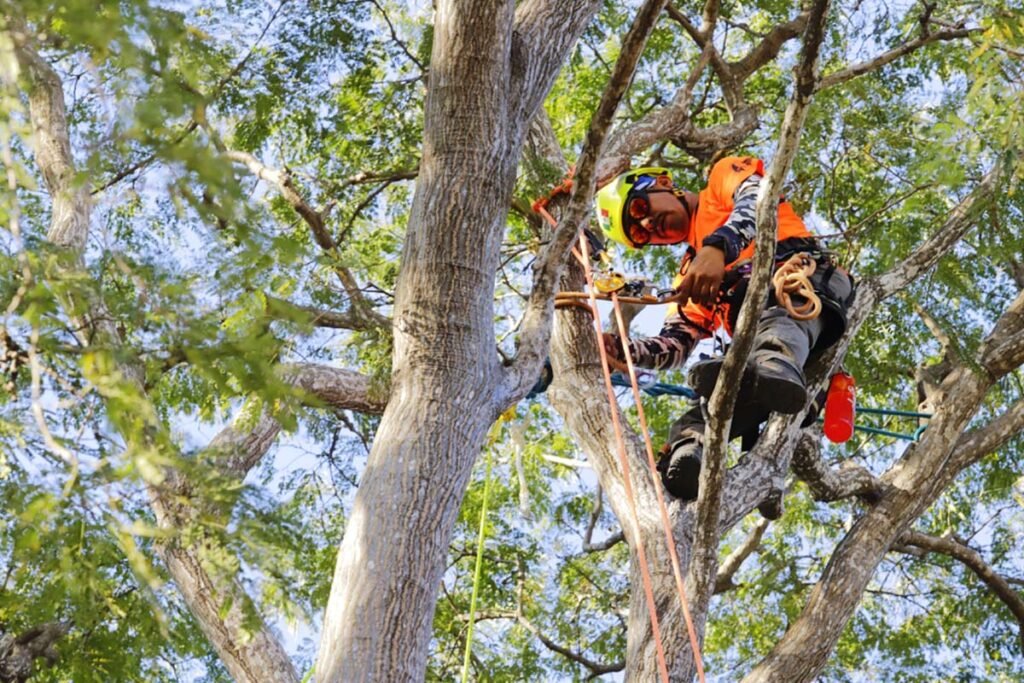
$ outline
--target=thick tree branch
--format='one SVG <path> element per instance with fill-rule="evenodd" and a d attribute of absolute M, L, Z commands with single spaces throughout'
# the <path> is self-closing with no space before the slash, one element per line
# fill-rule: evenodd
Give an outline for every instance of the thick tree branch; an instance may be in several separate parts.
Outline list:
<path fill-rule="evenodd" d="M 997 322 L 988 338 L 981 348 L 978 360 L 982 366 L 995 377 L 1001 377 L 1024 363 L 1024 290 L 1021 290 L 1013 301 Z"/>
<path fill-rule="evenodd" d="M 949 556 L 965 565 L 992 590 L 995 595 L 1004 603 L 1018 622 L 1020 629 L 1021 646 L 1024 651 L 1024 598 L 1010 586 L 1007 580 L 996 572 L 982 557 L 978 552 L 966 545 L 951 538 L 933 536 L 910 530 L 900 538 L 900 543 Z"/>
<path fill-rule="evenodd" d="M 370 378 L 355 371 L 308 363 L 306 364 L 287 364 L 282 366 L 281 371 L 293 384 L 304 392 L 317 404 L 337 410 L 347 410 L 370 414 L 381 414 L 389 400 L 385 390 L 374 386 Z"/>
<path fill-rule="evenodd" d="M 606 137 L 615 113 L 635 70 L 648 38 L 667 0 L 647 0 L 638 12 L 623 42 L 622 49 L 610 79 L 591 121 L 577 167 L 569 204 L 548 245 L 538 258 L 534 276 L 534 284 L 524 317 L 516 361 L 505 372 L 503 400 L 517 400 L 526 393 L 535 381 L 542 361 L 547 352 L 553 313 L 553 295 L 564 267 L 564 263 L 581 225 L 589 213 L 595 186 L 595 175 Z"/>
<path fill-rule="evenodd" d="M 954 40 L 967 37 L 982 32 L 982 28 L 961 28 L 928 33 L 898 47 L 887 51 L 869 60 L 852 65 L 824 77 L 817 85 L 817 89 L 821 90 L 835 86 L 880 68 L 922 47 L 936 42 Z"/>
<path fill-rule="evenodd" d="M 245 590 L 237 580 L 214 579 L 216 570 L 212 571 L 205 565 L 202 554 L 202 541 L 186 546 L 174 540 L 168 543 L 157 544 L 156 548 L 201 628 L 215 648 L 229 673 L 235 681 L 249 683 L 297 683 L 299 678 L 276 635 L 262 621 L 255 630 L 250 622 L 255 608 Z M 166 512 L 156 505 L 158 520 L 167 523 Z"/>
<path fill-rule="evenodd" d="M 719 0 L 706 0 L 704 6 L 702 13 L 702 24 L 700 32 L 703 37 L 710 40 L 712 38 L 717 22 L 720 8 L 720 4 Z"/>
<path fill-rule="evenodd" d="M 599 0 L 525 0 L 516 7 L 511 57 L 512 103 L 511 120 L 517 125 L 528 125 L 549 91 L 563 63 L 565 56 L 590 22 L 600 6 Z M 557 31 L 551 31 L 552 26 L 560 27 Z"/>
<path fill-rule="evenodd" d="M 386 406 L 386 391 L 374 389 L 371 379 L 354 371 L 313 364 L 282 365 L 281 370 L 286 380 L 304 393 L 306 404 L 338 410 L 348 410 L 369 414 L 381 414 Z M 240 481 L 254 467 L 272 446 L 281 429 L 279 421 L 268 411 L 264 410 L 254 425 L 244 428 L 234 425 L 225 428 L 212 439 L 207 448 L 220 472 Z M 243 414 L 238 422 L 243 425 L 248 419 Z"/>
<path fill-rule="evenodd" d="M 91 207 L 87 187 L 77 179 L 71 149 L 62 83 L 56 72 L 39 54 L 33 44 L 29 29 L 20 19 L 12 16 L 4 18 L 8 25 L 2 27 L 13 41 L 15 57 L 27 84 L 34 149 L 38 166 L 43 176 L 51 198 L 51 221 L 46 240 L 55 245 L 79 253 L 85 248 L 88 233 Z"/>
<path fill-rule="evenodd" d="M 70 631 L 71 626 L 70 622 L 59 622 L 55 621 L 38 625 L 17 636 L 0 631 L 0 683 L 23 683 L 31 678 L 35 670 L 36 659 L 45 659 L 51 664 L 57 661 L 58 653 L 55 647 L 56 643 Z"/>
<path fill-rule="evenodd" d="M 799 36 L 805 29 L 808 21 L 809 13 L 805 10 L 788 22 L 774 26 L 767 35 L 742 58 L 729 64 L 730 69 L 733 75 L 738 81 L 743 82 L 752 74 L 766 64 L 775 59 L 786 42 Z"/>
<path fill-rule="evenodd" d="M 815 500 L 829 502 L 851 497 L 858 496 L 870 502 L 878 499 L 882 484 L 867 469 L 851 463 L 843 463 L 839 470 L 833 470 L 820 456 L 820 439 L 815 435 L 804 433 L 799 440 L 794 451 L 791 465 L 795 475 L 807 484 Z"/>
<path fill-rule="evenodd" d="M 944 475 L 951 478 L 967 467 L 999 449 L 1024 430 L 1024 399 L 1017 401 L 1001 415 L 984 426 L 971 431 L 960 438 L 954 450 L 954 454 Z"/>
<path fill-rule="evenodd" d="M 716 577 L 714 593 L 719 594 L 733 589 L 737 587 L 733 580 L 736 573 L 745 561 L 759 546 L 764 534 L 771 522 L 767 519 L 761 518 L 740 545 L 721 562 Z"/>
<path fill-rule="evenodd" d="M 757 233 L 753 269 L 744 305 L 741 309 L 730 349 L 726 355 L 717 385 L 708 403 L 709 421 L 706 432 L 688 584 L 702 607 L 710 598 L 714 583 L 719 533 L 719 516 L 722 500 L 722 488 L 726 478 L 725 457 L 732 412 L 738 393 L 740 377 L 753 344 L 757 323 L 766 301 L 774 262 L 778 200 L 784 179 L 796 154 L 803 123 L 812 98 L 817 77 L 818 59 L 827 21 L 830 0 L 817 0 L 811 7 L 792 97 L 783 122 L 776 154 L 759 190 L 756 209 Z"/>

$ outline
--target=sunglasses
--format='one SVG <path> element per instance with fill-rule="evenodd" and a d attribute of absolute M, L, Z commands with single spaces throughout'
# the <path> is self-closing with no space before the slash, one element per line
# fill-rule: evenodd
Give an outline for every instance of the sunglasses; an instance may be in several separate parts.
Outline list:
<path fill-rule="evenodd" d="M 640 221 L 649 216 L 651 208 L 649 192 L 656 184 L 656 177 L 648 175 L 643 175 L 636 180 L 628 195 L 626 205 L 626 214 L 631 219 L 626 227 L 628 232 L 628 236 L 635 246 L 642 246 L 648 244 L 653 232 L 641 225 Z"/>

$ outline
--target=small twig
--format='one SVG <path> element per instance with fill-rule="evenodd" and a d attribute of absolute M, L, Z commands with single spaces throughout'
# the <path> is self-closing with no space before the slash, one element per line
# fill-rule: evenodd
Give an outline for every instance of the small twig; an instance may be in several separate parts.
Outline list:
<path fill-rule="evenodd" d="M 716 595 L 736 588 L 733 578 L 743 563 L 759 546 L 764 534 L 771 522 L 767 519 L 761 518 L 742 543 L 728 556 L 722 561 L 717 573 L 714 591 Z"/>
<path fill-rule="evenodd" d="M 31 390 L 32 412 L 44 442 L 48 448 L 70 466 L 71 472 L 69 479 L 65 486 L 65 496 L 69 493 L 78 477 L 79 463 L 77 455 L 65 447 L 57 441 L 50 430 L 46 421 L 41 401 L 41 364 L 38 357 L 37 350 L 39 335 L 38 328 L 33 326 L 27 351 L 28 355 L 31 374 Z"/>
<path fill-rule="evenodd" d="M 590 659 L 583 655 L 557 643 L 546 636 L 519 611 L 517 618 L 519 623 L 538 638 L 545 647 L 585 667 L 590 673 L 592 677 L 625 670 L 625 662 L 621 661 L 610 663 L 600 663 Z"/>
<path fill-rule="evenodd" d="M 421 79 L 426 71 L 425 65 L 409 50 L 407 46 L 398 36 L 396 30 L 387 13 L 377 0 L 370 0 L 381 14 L 384 20 L 387 25 L 393 41 L 397 44 L 410 60 L 417 65 L 421 73 Z"/>
<path fill-rule="evenodd" d="M 593 533 L 601 516 L 603 508 L 603 491 L 599 484 L 596 491 L 594 506 L 585 531 L 582 548 L 586 553 L 602 552 L 611 548 L 625 540 L 624 534 L 621 529 L 611 535 L 602 541 L 595 543 L 592 542 Z"/>
<path fill-rule="evenodd" d="M 265 26 L 244 57 L 224 76 L 219 80 L 211 91 L 215 97 L 220 94 L 228 83 L 239 74 L 254 52 L 283 8 L 291 0 L 283 0 L 275 10 Z M 118 173 L 99 187 L 90 190 L 91 195 L 100 194 L 122 180 L 147 167 L 157 159 L 159 152 L 154 152 Z M 181 132 L 166 145 L 167 148 L 173 147 L 179 144 L 200 126 L 200 121 L 193 117 Z"/>

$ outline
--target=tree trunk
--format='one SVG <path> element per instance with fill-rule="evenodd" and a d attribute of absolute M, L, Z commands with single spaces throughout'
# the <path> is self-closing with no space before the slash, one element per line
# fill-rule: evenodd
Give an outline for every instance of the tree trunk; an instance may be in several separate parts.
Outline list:
<path fill-rule="evenodd" d="M 622 525 L 630 550 L 630 604 L 627 633 L 626 680 L 651 681 L 659 679 L 655 639 L 643 590 L 643 582 L 637 552 L 637 538 L 631 523 L 632 513 L 627 503 L 622 470 L 616 454 L 617 446 L 611 425 L 611 414 L 603 386 L 593 325 L 590 316 L 573 309 L 559 314 L 552 336 L 552 357 L 554 380 L 548 392 L 552 404 L 565 420 L 567 428 L 588 455 L 611 507 Z M 661 524 L 655 486 L 662 486 L 659 478 L 652 477 L 642 441 L 628 428 L 625 432 L 628 464 L 637 508 L 639 539 L 644 545 L 670 680 L 691 680 L 696 672 L 695 661 L 674 578 L 665 533 Z M 693 523 L 693 508 L 667 498 L 668 510 L 681 567 L 688 564 Z M 563 289 L 580 290 L 583 282 L 576 267 L 576 276 L 564 279 Z M 702 635 L 706 614 L 691 614 L 697 633 Z M 692 595 L 687 595 L 688 604 L 695 604 Z"/>
<path fill-rule="evenodd" d="M 447 2 L 438 5 L 425 120 L 425 144 L 395 301 L 392 397 L 380 423 L 338 556 L 316 670 L 317 681 L 420 681 L 424 676 L 435 600 L 450 539 L 464 490 L 489 425 L 497 416 L 493 395 L 501 375 L 493 337 L 493 289 L 506 208 L 509 204 L 521 140 L 509 132 L 507 92 L 512 13 L 512 3 Z"/>
<path fill-rule="evenodd" d="M 0 683 L 23 683 L 31 677 L 35 669 L 36 659 L 44 658 L 51 663 L 56 661 L 57 655 L 54 645 L 69 632 L 71 624 L 64 622 L 48 622 L 32 628 L 16 637 L 7 633 L 0 634 Z"/>

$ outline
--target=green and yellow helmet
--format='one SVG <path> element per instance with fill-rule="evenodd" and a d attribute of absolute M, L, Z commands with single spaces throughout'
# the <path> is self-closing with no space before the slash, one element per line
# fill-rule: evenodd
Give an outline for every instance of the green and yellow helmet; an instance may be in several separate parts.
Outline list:
<path fill-rule="evenodd" d="M 667 169 L 660 167 L 643 167 L 628 170 L 608 183 L 597 192 L 595 201 L 597 218 L 599 224 L 605 237 L 632 249 L 637 247 L 630 239 L 625 229 L 623 218 L 628 196 L 639 178 L 643 176 L 655 176 L 665 175 L 671 177 Z"/>

